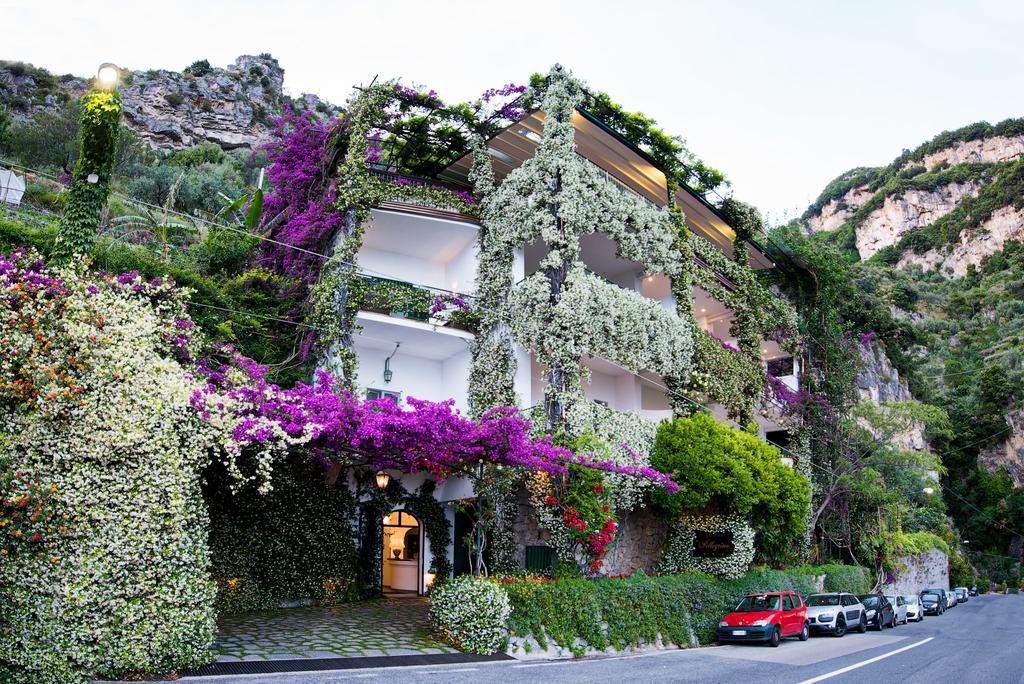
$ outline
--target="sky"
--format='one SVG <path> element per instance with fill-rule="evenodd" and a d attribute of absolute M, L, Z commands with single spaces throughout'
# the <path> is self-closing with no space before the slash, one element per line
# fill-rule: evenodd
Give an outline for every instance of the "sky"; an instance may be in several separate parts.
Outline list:
<path fill-rule="evenodd" d="M 224 67 L 241 54 L 272 53 L 285 70 L 285 88 L 292 96 L 308 91 L 337 104 L 348 98 L 355 84 L 393 77 L 435 89 L 447 101 L 470 100 L 489 87 L 527 82 L 529 75 L 559 62 L 628 109 L 651 115 L 667 132 L 683 137 L 692 151 L 731 179 L 733 195 L 760 207 L 774 223 L 802 212 L 830 180 L 851 167 L 881 165 L 938 133 L 981 120 L 993 122 L 1024 115 L 1024 50 L 1020 50 L 1020 28 L 1024 23 L 1024 2 L 918 0 L 712 2 L 518 0 L 502 4 L 482 0 L 452 1 L 173 0 L 168 2 L 108 0 L 0 0 L 0 59 L 27 61 L 57 73 L 94 74 L 98 64 L 109 61 L 130 69 L 181 69 L 199 58 Z"/>

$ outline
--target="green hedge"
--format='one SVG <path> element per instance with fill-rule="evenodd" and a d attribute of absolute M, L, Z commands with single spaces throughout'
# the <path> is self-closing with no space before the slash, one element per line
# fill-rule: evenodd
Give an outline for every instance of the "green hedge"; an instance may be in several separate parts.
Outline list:
<path fill-rule="evenodd" d="M 825 575 L 824 585 L 823 589 L 830 592 L 845 591 L 857 594 L 869 593 L 874 583 L 871 572 L 866 568 L 859 566 L 855 566 L 835 564 L 826 564 L 817 566 L 806 566 L 795 568 L 790 572 L 799 572 L 817 576 Z"/>
<path fill-rule="evenodd" d="M 613 647 L 618 650 L 654 642 L 660 633 L 666 643 L 689 646 L 694 638 L 701 644 L 717 639 L 717 626 L 722 616 L 744 595 L 752 592 L 787 590 L 806 595 L 816 590 L 816 577 L 825 574 L 825 589 L 863 592 L 867 590 L 868 572 L 856 566 L 824 565 L 781 570 L 757 569 L 729 582 L 699 573 L 649 577 L 641 573 L 625 579 L 530 581 L 517 581 L 502 584 L 511 598 L 512 612 L 509 622 L 510 637 L 533 635 L 543 649 L 555 644 L 570 649 L 578 656 L 586 651 L 580 641 L 597 650 Z"/>
<path fill-rule="evenodd" d="M 216 465 L 207 472 L 208 487 L 205 493 L 211 520 L 209 540 L 212 559 L 211 574 L 217 585 L 217 613 L 236 613 L 277 608 L 283 601 L 310 599 L 325 606 L 357 599 L 357 551 L 350 531 L 358 514 L 356 501 L 346 486 L 325 485 L 323 467 L 296 459 L 293 463 L 279 465 L 275 470 L 273 490 L 264 496 L 248 487 L 232 495 L 222 469 Z"/>

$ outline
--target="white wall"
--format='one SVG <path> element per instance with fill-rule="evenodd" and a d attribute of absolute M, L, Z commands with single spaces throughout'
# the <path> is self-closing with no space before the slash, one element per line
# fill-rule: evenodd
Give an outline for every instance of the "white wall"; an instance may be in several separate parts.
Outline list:
<path fill-rule="evenodd" d="M 442 289 L 450 289 L 444 264 L 431 262 L 423 259 L 387 251 L 363 248 L 358 252 L 357 261 L 360 270 L 371 276 L 384 277 L 420 285 Z"/>
<path fill-rule="evenodd" d="M 389 363 L 394 376 L 389 384 L 383 380 L 384 361 L 392 351 L 361 346 L 357 336 L 355 347 L 358 357 L 358 385 L 363 389 L 372 388 L 400 392 L 404 400 L 407 396 L 433 401 L 443 401 L 450 398 L 455 400 L 455 406 L 464 412 L 468 410 L 467 385 L 469 371 L 470 356 L 468 348 L 444 361 L 431 360 L 406 352 L 401 347 Z"/>
<path fill-rule="evenodd" d="M 460 252 L 445 265 L 445 282 L 443 286 L 446 290 L 454 290 L 459 293 L 472 294 L 476 289 L 476 282 L 478 255 L 478 250 L 475 242 Z"/>

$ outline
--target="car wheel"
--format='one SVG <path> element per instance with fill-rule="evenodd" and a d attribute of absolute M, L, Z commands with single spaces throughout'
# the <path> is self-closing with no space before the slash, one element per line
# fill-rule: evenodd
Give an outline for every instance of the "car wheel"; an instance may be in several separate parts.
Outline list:
<path fill-rule="evenodd" d="M 863 612 L 860 615 L 858 626 L 858 633 L 864 634 L 867 630 L 867 623 L 866 618 Z"/>
<path fill-rule="evenodd" d="M 781 641 L 781 630 L 779 626 L 776 626 L 771 635 L 768 643 L 772 647 L 778 647 Z"/>
<path fill-rule="evenodd" d="M 810 637 L 808 623 L 804 623 L 802 630 L 799 636 L 800 641 L 807 641 Z"/>
<path fill-rule="evenodd" d="M 833 634 L 835 637 L 839 638 L 845 635 L 846 631 L 846 626 L 845 619 L 840 618 L 837 622 L 837 624 Z"/>

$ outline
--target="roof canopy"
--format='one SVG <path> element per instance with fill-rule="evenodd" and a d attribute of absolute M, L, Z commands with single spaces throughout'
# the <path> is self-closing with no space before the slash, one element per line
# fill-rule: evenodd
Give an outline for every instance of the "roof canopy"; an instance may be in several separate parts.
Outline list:
<path fill-rule="evenodd" d="M 606 172 L 610 179 L 660 207 L 666 206 L 668 197 L 666 176 L 643 152 L 630 144 L 587 112 L 578 109 L 574 114 L 573 121 L 578 152 Z M 513 170 L 533 156 L 543 137 L 544 112 L 534 111 L 522 120 L 509 126 L 488 141 L 495 178 L 500 182 Z M 687 223 L 691 230 L 707 239 L 731 256 L 733 252 L 732 240 L 736 234 L 714 208 L 688 187 L 682 185 L 676 193 L 675 202 L 684 209 Z M 439 177 L 466 183 L 473 159 L 470 152 L 446 168 Z M 751 266 L 755 268 L 771 268 L 774 264 L 758 250 L 748 246 Z"/>

